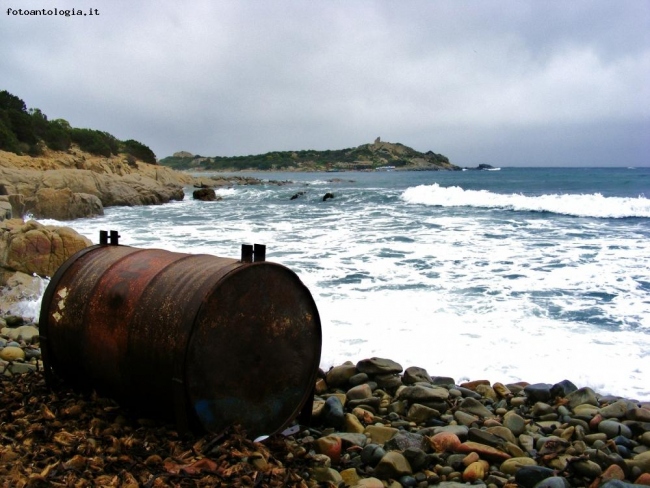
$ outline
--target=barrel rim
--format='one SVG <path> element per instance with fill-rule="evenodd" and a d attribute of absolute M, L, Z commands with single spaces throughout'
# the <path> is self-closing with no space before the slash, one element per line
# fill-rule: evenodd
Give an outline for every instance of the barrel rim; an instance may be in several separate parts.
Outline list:
<path fill-rule="evenodd" d="M 272 432 L 266 432 L 265 435 L 273 435 L 283 431 L 298 417 L 305 407 L 310 397 L 313 399 L 315 392 L 314 387 L 322 355 L 322 325 L 317 305 L 309 289 L 295 272 L 282 264 L 270 261 L 248 262 L 240 261 L 241 265 L 234 268 L 227 273 L 210 288 L 207 296 L 211 296 L 217 289 L 224 285 L 229 276 L 246 270 L 254 266 L 272 266 L 287 272 L 291 278 L 299 285 L 306 294 L 314 311 L 314 322 L 318 344 L 317 353 L 314 358 L 314 363 L 307 385 L 299 402 L 281 425 Z M 185 399 L 191 408 L 191 396 L 189 390 L 189 384 L 185 376 L 188 370 L 187 360 L 194 336 L 198 329 L 195 325 L 195 321 L 201 316 L 208 305 L 204 302 L 197 310 L 192 325 L 184 350 L 182 360 L 182 368 L 183 376 L 182 381 L 185 386 Z M 209 431 L 194 410 L 190 408 L 194 418 L 204 431 Z"/>
<path fill-rule="evenodd" d="M 49 318 L 50 308 L 55 291 L 61 279 L 65 274 L 76 262 L 80 258 L 87 254 L 94 251 L 98 248 L 107 246 L 103 244 L 97 244 L 85 248 L 78 251 L 68 258 L 63 264 L 58 267 L 45 290 L 41 300 L 41 307 L 39 317 L 39 339 L 41 346 L 41 350 L 45 379 L 47 384 L 51 386 L 54 382 L 54 376 L 48 340 L 49 332 Z"/>

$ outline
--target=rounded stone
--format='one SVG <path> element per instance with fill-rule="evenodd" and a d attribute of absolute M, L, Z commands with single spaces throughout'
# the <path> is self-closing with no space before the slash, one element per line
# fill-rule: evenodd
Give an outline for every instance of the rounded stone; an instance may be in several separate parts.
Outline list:
<path fill-rule="evenodd" d="M 8 346 L 0 350 L 0 359 L 7 361 L 25 360 L 25 354 L 22 348 L 14 346 Z"/>
<path fill-rule="evenodd" d="M 559 476 L 553 476 L 545 479 L 534 485 L 534 488 L 570 488 L 571 486 L 569 482 L 566 478 Z"/>
<path fill-rule="evenodd" d="M 529 402 L 533 403 L 538 402 L 548 402 L 551 398 L 551 389 L 552 385 L 543 383 L 538 383 L 529 385 L 524 388 L 524 392 L 528 398 Z"/>
<path fill-rule="evenodd" d="M 408 367 L 404 372 L 403 379 L 403 383 L 407 385 L 416 383 L 421 382 L 433 383 L 432 379 L 428 373 L 424 368 L 416 367 Z"/>
<path fill-rule="evenodd" d="M 352 488 L 384 488 L 383 482 L 377 478 L 373 477 L 368 478 L 364 478 L 358 481 Z"/>
<path fill-rule="evenodd" d="M 411 467 L 406 458 L 399 452 L 395 451 L 387 452 L 375 468 L 374 475 L 381 479 L 396 479 L 404 475 L 411 475 L 412 471 Z"/>
<path fill-rule="evenodd" d="M 403 370 L 402 366 L 392 360 L 388 359 L 373 357 L 374 358 L 365 359 L 358 362 L 356 366 L 359 372 L 366 373 L 371 375 L 378 374 L 401 373 Z"/>
<path fill-rule="evenodd" d="M 552 397 L 566 397 L 570 393 L 577 390 L 577 386 L 570 381 L 566 379 L 562 381 L 553 385 L 551 389 L 551 393 Z"/>
<path fill-rule="evenodd" d="M 329 370 L 326 374 L 325 378 L 328 385 L 335 387 L 346 385 L 351 377 L 358 373 L 357 372 L 356 366 L 352 363 L 348 361 L 342 365 L 336 366 Z"/>
<path fill-rule="evenodd" d="M 346 393 L 348 400 L 360 400 L 367 399 L 372 397 L 372 391 L 370 386 L 366 383 L 351 387 Z"/>
<path fill-rule="evenodd" d="M 508 428 L 515 436 L 519 436 L 525 432 L 526 424 L 525 420 L 520 416 L 513 411 L 509 411 L 504 417 L 503 422 L 504 427 Z"/>
<path fill-rule="evenodd" d="M 365 446 L 361 452 L 361 459 L 364 464 L 368 464 L 371 466 L 376 466 L 386 453 L 386 451 L 380 445 L 372 443 Z"/>
<path fill-rule="evenodd" d="M 440 413 L 434 409 L 420 404 L 414 403 L 409 409 L 407 415 L 407 419 L 416 423 L 417 424 L 421 424 L 432 418 L 436 418 L 440 417 Z"/>
<path fill-rule="evenodd" d="M 462 479 L 466 482 L 473 483 L 479 480 L 483 480 L 486 476 L 489 469 L 489 464 L 483 460 L 478 460 L 480 461 L 473 462 L 466 467 L 462 474 Z"/>
<path fill-rule="evenodd" d="M 340 437 L 334 436 L 327 436 L 316 439 L 315 444 L 316 451 L 329 457 L 334 465 L 340 462 L 342 446 L 342 441 Z"/>
<path fill-rule="evenodd" d="M 39 338 L 39 332 L 38 328 L 32 325 L 24 325 L 10 330 L 9 334 L 7 334 L 9 339 L 16 340 L 22 340 L 28 343 L 37 343 Z"/>
<path fill-rule="evenodd" d="M 407 460 L 414 471 L 418 471 L 425 468 L 428 463 L 428 458 L 426 454 L 423 449 L 416 448 L 412 447 L 408 447 L 402 453 Z"/>
<path fill-rule="evenodd" d="M 599 404 L 596 394 L 592 389 L 588 387 L 584 387 L 570 393 L 566 397 L 569 401 L 569 407 L 573 409 L 578 405 L 587 404 L 598 406 Z"/>
<path fill-rule="evenodd" d="M 615 402 L 600 409 L 600 414 L 606 419 L 614 418 L 621 419 L 625 418 L 626 414 L 628 410 L 628 401 L 620 400 Z"/>
<path fill-rule="evenodd" d="M 477 400 L 472 398 L 465 398 L 459 406 L 459 409 L 467 413 L 478 416 L 482 418 L 493 418 L 495 414 Z"/>
<path fill-rule="evenodd" d="M 349 384 L 353 386 L 361 385 L 361 384 L 365 383 L 369 380 L 369 376 L 365 373 L 359 373 L 352 376 L 348 379 Z"/>
<path fill-rule="evenodd" d="M 602 468 L 596 463 L 592 461 L 583 459 L 572 463 L 571 466 L 575 471 L 578 475 L 593 479 L 599 477 L 602 473 Z"/>
<path fill-rule="evenodd" d="M 505 460 L 501 465 L 499 469 L 502 472 L 509 475 L 515 475 L 517 470 L 525 466 L 536 466 L 537 464 L 535 460 L 531 458 L 527 457 L 518 457 Z"/>
<path fill-rule="evenodd" d="M 343 431 L 350 433 L 364 433 L 365 428 L 358 418 L 353 414 L 347 412 L 344 416 L 344 420 Z"/>
<path fill-rule="evenodd" d="M 605 434 L 610 439 L 618 436 L 622 436 L 628 438 L 632 438 L 633 435 L 631 429 L 627 426 L 617 421 L 611 420 L 604 420 L 598 424 L 598 431 Z"/>
<path fill-rule="evenodd" d="M 439 453 L 446 452 L 452 452 L 456 450 L 460 446 L 461 442 L 459 438 L 456 434 L 449 432 L 440 432 L 428 439 L 431 446 L 435 451 Z"/>
<path fill-rule="evenodd" d="M 554 470 L 543 466 L 523 466 L 515 472 L 515 481 L 524 488 L 532 488 L 540 482 L 555 475 Z"/>
<path fill-rule="evenodd" d="M 340 399 L 334 395 L 326 399 L 322 414 L 326 425 L 339 429 L 344 425 L 344 413 L 343 406 Z"/>

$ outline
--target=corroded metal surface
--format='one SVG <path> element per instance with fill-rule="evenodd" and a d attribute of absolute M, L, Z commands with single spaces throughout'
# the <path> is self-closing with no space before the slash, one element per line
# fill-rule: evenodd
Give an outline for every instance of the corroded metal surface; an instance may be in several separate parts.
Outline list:
<path fill-rule="evenodd" d="M 72 257 L 53 277 L 43 299 L 40 319 L 45 367 L 49 377 L 56 376 L 79 387 L 92 388 L 151 414 L 175 419 L 181 425 L 199 426 L 211 432 L 236 423 L 243 425 L 252 435 L 275 433 L 290 423 L 310 397 L 320 359 L 321 333 L 318 311 L 309 292 L 292 271 L 280 265 L 267 262 L 244 263 L 235 259 L 103 245 L 87 249 Z"/>

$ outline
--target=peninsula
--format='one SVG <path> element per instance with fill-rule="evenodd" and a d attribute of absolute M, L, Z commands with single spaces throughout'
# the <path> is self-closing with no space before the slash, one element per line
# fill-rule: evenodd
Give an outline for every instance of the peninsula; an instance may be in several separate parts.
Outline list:
<path fill-rule="evenodd" d="M 371 144 L 364 144 L 354 148 L 321 151 L 313 150 L 287 151 L 278 151 L 255 155 L 226 157 L 220 156 L 206 157 L 182 151 L 160 160 L 159 164 L 179 170 L 204 171 L 240 171 L 244 170 L 257 171 L 362 171 L 389 170 L 462 170 L 457 166 L 452 164 L 446 156 L 429 151 L 423 153 L 402 144 L 381 141 L 379 137 Z"/>

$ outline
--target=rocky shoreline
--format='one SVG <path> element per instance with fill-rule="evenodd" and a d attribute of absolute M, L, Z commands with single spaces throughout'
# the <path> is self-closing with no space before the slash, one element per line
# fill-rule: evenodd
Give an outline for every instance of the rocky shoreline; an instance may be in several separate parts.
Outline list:
<path fill-rule="evenodd" d="M 108 399 L 71 390 L 64 386 L 51 391 L 44 382 L 36 324 L 28 324 L 20 317 L 1 318 L 0 361 L 0 478 L 6 486 L 106 486 L 135 487 L 236 486 L 347 487 L 370 488 L 487 486 L 491 488 L 619 487 L 650 486 L 650 403 L 600 395 L 589 388 L 580 388 L 566 380 L 557 384 L 506 384 L 478 380 L 458 385 L 452 378 L 432 376 L 420 367 L 404 367 L 388 359 L 370 358 L 318 372 L 311 421 L 254 443 L 239 429 L 201 435 L 179 433 L 173 426 L 141 418 Z"/>

